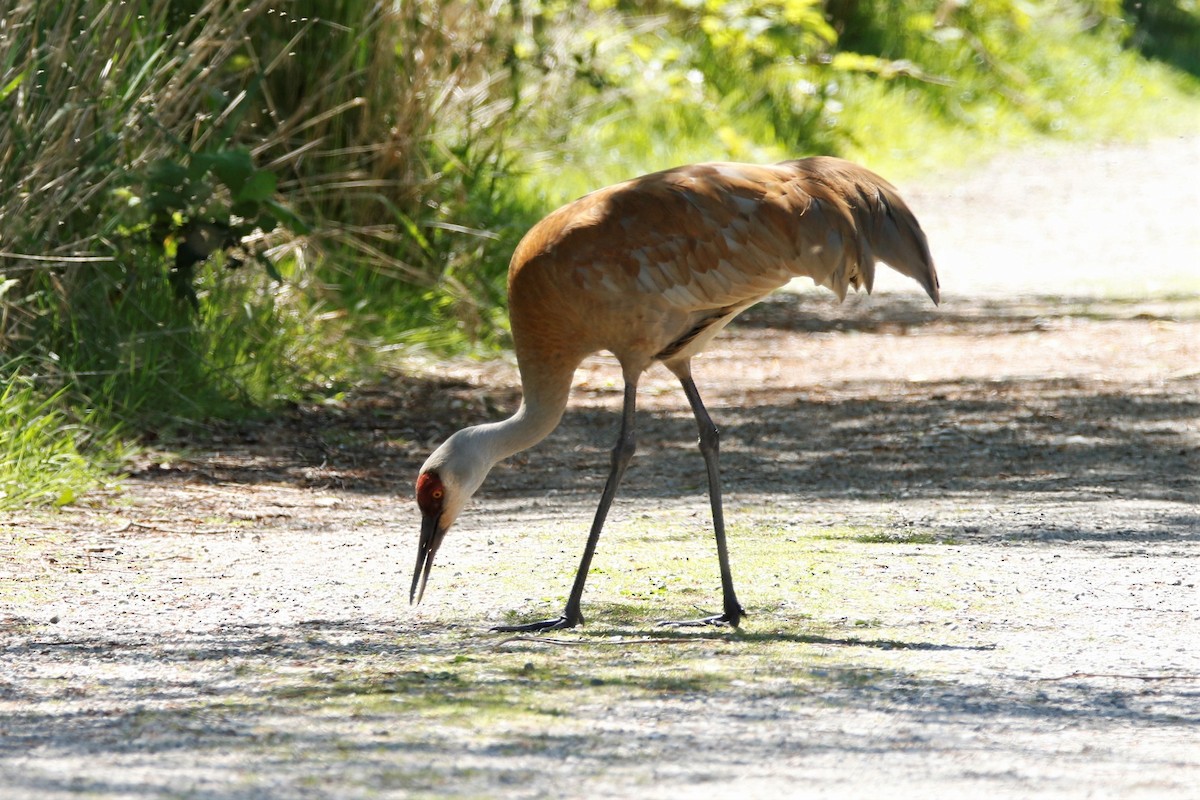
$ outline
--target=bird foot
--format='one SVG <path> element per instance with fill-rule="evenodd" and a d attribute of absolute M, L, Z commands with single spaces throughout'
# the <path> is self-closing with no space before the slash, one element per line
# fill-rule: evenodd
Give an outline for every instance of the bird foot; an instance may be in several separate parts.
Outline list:
<path fill-rule="evenodd" d="M 542 620 L 528 623 L 513 625 L 501 625 L 490 628 L 490 632 L 523 633 L 532 633 L 569 629 L 583 623 L 582 618 L 576 619 L 571 619 L 563 615 L 556 618 Z"/>
<path fill-rule="evenodd" d="M 659 627 L 679 627 L 728 626 L 735 629 L 739 628 L 740 620 L 745 614 L 744 610 L 739 607 L 732 613 L 728 611 L 718 614 L 700 618 L 683 620 L 666 620 L 658 622 Z"/>

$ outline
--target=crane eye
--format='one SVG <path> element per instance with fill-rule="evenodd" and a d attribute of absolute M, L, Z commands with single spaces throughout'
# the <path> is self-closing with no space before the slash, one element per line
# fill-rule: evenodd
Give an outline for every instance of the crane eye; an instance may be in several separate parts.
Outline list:
<path fill-rule="evenodd" d="M 418 504 L 424 514 L 440 513 L 445 493 L 445 489 L 436 473 L 422 473 L 418 478 L 416 486 L 416 492 Z"/>

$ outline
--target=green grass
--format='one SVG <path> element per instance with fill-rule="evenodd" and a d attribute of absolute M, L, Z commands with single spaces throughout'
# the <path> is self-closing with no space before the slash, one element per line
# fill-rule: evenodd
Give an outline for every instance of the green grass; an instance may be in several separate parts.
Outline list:
<path fill-rule="evenodd" d="M 826 538 L 835 540 L 849 539 L 855 542 L 867 544 L 889 544 L 920 545 L 929 544 L 954 545 L 959 543 L 952 537 L 948 537 L 931 532 L 914 530 L 903 530 L 899 531 L 885 530 L 874 530 L 862 531 L 853 529 L 832 531 L 825 534 Z"/>
<path fill-rule="evenodd" d="M 0 394 L 0 510 L 36 505 L 62 506 L 74 503 L 97 488 L 112 486 L 115 480 L 109 465 L 120 463 L 123 453 L 118 439 L 87 416 L 73 421 L 62 408 L 59 395 L 44 396 L 28 379 L 20 377 L 12 365 L 0 368 L 4 387 Z"/>
<path fill-rule="evenodd" d="M 882 629 L 877 621 L 889 617 L 897 606 L 917 608 L 939 619 L 961 608 L 953 574 L 934 584 L 917 570 L 920 564 L 937 560 L 941 549 L 960 546 L 953 539 L 928 531 L 850 526 L 797 531 L 760 520 L 751 526 L 741 521 L 742 512 L 729 513 L 728 535 L 735 586 L 748 616 L 735 638 L 770 636 L 799 626 L 819 636 L 831 628 L 849 627 L 856 639 L 902 638 L 900 632 Z M 589 637 L 675 635 L 656 626 L 660 620 L 692 619 L 721 611 L 721 590 L 713 536 L 704 513 L 690 523 L 682 513 L 665 512 L 661 521 L 616 517 L 609 523 L 596 553 L 583 598 L 584 634 Z M 462 581 L 484 584 L 497 599 L 492 617 L 467 623 L 482 627 L 556 617 L 563 609 L 586 533 L 586 521 L 579 520 L 544 530 L 534 527 L 520 541 L 503 543 L 503 566 L 461 577 L 449 566 L 434 570 L 426 603 L 440 609 L 445 599 L 471 592 Z M 451 565 L 454 548 L 466 546 L 451 535 L 445 546 Z"/>

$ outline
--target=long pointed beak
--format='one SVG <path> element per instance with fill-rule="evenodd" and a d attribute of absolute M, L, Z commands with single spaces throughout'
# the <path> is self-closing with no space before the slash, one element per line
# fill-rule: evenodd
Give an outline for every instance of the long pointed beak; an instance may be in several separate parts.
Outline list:
<path fill-rule="evenodd" d="M 439 528 L 440 514 L 423 516 L 418 552 L 410 592 L 410 603 L 420 603 L 426 586 L 435 555 L 443 539 L 445 531 Z"/>

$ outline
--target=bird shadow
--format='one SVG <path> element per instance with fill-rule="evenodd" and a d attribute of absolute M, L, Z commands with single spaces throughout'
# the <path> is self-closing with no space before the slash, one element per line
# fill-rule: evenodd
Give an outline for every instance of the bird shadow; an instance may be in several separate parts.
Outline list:
<path fill-rule="evenodd" d="M 625 625 L 601 627 L 595 626 L 573 634 L 571 639 L 565 641 L 552 635 L 534 634 L 504 637 L 497 642 L 497 646 L 510 642 L 533 645 L 545 644 L 558 646 L 563 644 L 598 645 L 680 644 L 714 642 L 753 644 L 795 644 L 910 651 L 990 651 L 996 649 L 995 644 L 948 644 L 944 642 L 914 641 L 886 638 L 870 638 L 855 636 L 841 636 L 791 630 L 748 630 L 744 628 L 731 629 L 725 626 L 703 626 L 679 628 L 657 623 L 652 627 Z"/>

